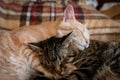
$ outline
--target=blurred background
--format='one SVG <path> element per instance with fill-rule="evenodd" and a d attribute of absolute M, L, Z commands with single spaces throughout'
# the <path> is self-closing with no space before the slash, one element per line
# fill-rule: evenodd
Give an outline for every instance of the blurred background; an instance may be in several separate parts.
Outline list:
<path fill-rule="evenodd" d="M 120 21 L 120 0 L 86 0 L 86 4 L 91 5 L 92 5 L 98 10 L 102 13 L 103 13 L 108 16 L 112 19 L 117 20 L 115 21 Z"/>

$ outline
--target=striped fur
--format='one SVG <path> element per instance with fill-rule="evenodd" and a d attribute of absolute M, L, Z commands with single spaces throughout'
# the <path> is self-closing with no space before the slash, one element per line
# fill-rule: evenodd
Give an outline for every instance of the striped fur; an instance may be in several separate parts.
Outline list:
<path fill-rule="evenodd" d="M 57 74 L 61 76 L 63 74 L 61 74 L 63 70 L 64 67 L 66 67 L 66 69 L 70 67 L 68 65 L 70 64 L 64 64 L 62 63 L 64 59 L 71 55 L 75 55 L 71 53 L 68 52 L 70 51 L 67 51 L 67 49 L 70 43 L 72 43 L 70 39 L 72 36 L 70 32 L 69 34 L 66 34 L 68 35 L 61 37 L 63 38 L 58 38 L 52 37 L 46 40 L 36 43 L 30 43 L 29 45 L 31 49 L 39 54 L 39 59 L 42 60 L 41 66 L 42 65 L 43 65 L 45 69 L 49 72 L 51 72 L 51 74 L 55 74 L 53 75 Z M 73 66 L 75 69 L 77 68 L 73 65 Z M 70 71 L 71 73 L 71 70 Z"/>
<path fill-rule="evenodd" d="M 72 56 L 68 58 L 65 58 L 63 61 L 64 64 L 70 63 L 78 68 L 74 70 L 70 73 L 66 74 L 67 73 L 61 74 L 64 76 L 61 78 L 57 80 L 118 80 L 120 79 L 119 75 L 120 77 L 120 42 L 102 42 L 94 40 L 91 40 L 91 42 L 89 48 L 86 49 L 82 51 L 77 48 L 76 49 L 73 45 L 69 45 L 69 47 L 65 49 L 69 52 L 67 53 L 73 53 L 77 55 L 73 56 Z M 44 77 L 42 77 L 38 76 L 40 77 L 37 77 L 33 80 L 39 80 Z M 44 79 L 48 80 L 45 76 Z M 67 69 L 64 70 L 68 71 Z M 54 52 L 54 49 L 53 50 Z"/>
<path fill-rule="evenodd" d="M 68 80 L 118 80 L 120 79 L 119 75 L 120 77 L 120 42 L 103 42 L 92 40 L 89 48 L 83 51 L 79 51 L 79 54 L 74 58 L 73 62 L 78 68 L 78 69 L 74 71 L 69 75 Z"/>

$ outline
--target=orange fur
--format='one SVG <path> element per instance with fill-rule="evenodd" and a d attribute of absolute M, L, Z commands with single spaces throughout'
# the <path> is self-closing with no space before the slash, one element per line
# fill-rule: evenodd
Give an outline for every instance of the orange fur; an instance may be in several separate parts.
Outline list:
<path fill-rule="evenodd" d="M 38 55 L 28 48 L 28 43 L 37 42 L 44 40 L 53 36 L 60 37 L 65 35 L 73 31 L 73 35 L 74 35 L 73 41 L 78 48 L 82 50 L 87 47 L 88 47 L 89 43 L 89 35 L 87 30 L 85 26 L 77 21 L 76 20 L 74 15 L 74 11 L 72 6 L 70 4 L 66 9 L 64 15 L 65 13 L 65 15 L 61 21 L 61 19 L 54 22 L 43 22 L 42 24 L 38 25 L 27 26 L 16 29 L 12 31 L 0 31 L 0 80 L 28 80 L 31 74 L 36 70 L 43 72 L 47 77 L 60 77 L 57 75 L 53 75 L 45 70 L 40 63 L 42 60 L 40 62 Z M 70 15 L 68 16 L 66 18 L 66 15 Z"/>

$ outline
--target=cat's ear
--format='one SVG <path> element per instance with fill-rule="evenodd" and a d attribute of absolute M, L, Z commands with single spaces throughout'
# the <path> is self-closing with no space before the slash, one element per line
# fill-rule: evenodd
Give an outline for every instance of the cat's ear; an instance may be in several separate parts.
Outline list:
<path fill-rule="evenodd" d="M 30 43 L 28 44 L 29 48 L 38 53 L 40 54 L 38 55 L 42 55 L 43 50 L 39 45 L 38 47 L 39 43 Z"/>
<path fill-rule="evenodd" d="M 63 21 L 71 20 L 75 20 L 75 16 L 74 9 L 72 5 L 68 5 L 65 10 L 64 12 L 64 16 Z"/>
<path fill-rule="evenodd" d="M 72 32 L 69 33 L 61 38 L 61 41 L 62 47 L 68 47 L 68 46 L 72 39 L 68 39 L 72 37 L 72 35 L 71 37 Z"/>
<path fill-rule="evenodd" d="M 73 33 L 71 32 L 61 38 L 61 42 L 63 42 Z"/>

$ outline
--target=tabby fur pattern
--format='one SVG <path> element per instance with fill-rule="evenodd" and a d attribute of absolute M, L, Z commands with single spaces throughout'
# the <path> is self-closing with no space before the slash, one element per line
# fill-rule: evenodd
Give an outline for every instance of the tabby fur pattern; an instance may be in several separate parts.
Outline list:
<path fill-rule="evenodd" d="M 62 78 L 58 79 L 59 80 L 120 80 L 120 42 L 115 41 L 109 42 L 104 42 L 93 40 L 92 41 L 91 39 L 89 48 L 86 49 L 82 51 L 80 50 L 76 47 L 71 44 L 73 43 L 69 44 L 69 46 L 65 49 L 67 50 L 69 54 L 73 54 L 75 55 L 64 58 L 63 63 L 60 63 L 64 65 L 65 65 L 69 63 L 69 64 L 71 63 L 74 67 L 75 65 L 76 69 L 67 74 L 65 73 L 70 70 L 64 69 L 67 71 L 64 73 L 62 74 Z M 41 76 L 37 76 L 34 80 L 40 80 L 41 78 L 44 79 L 49 80 L 48 78 L 42 76 L 42 77 Z M 54 49 L 53 50 L 54 52 Z M 64 52 L 63 53 L 64 55 Z"/>

